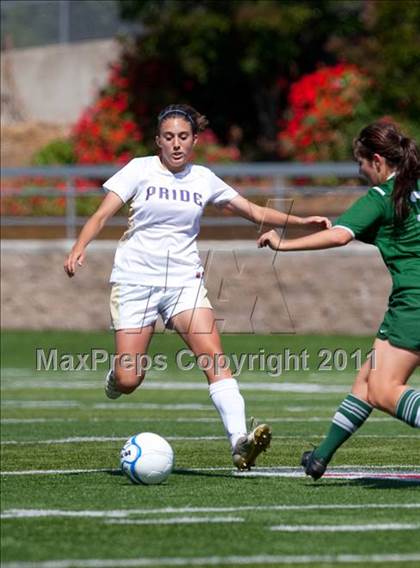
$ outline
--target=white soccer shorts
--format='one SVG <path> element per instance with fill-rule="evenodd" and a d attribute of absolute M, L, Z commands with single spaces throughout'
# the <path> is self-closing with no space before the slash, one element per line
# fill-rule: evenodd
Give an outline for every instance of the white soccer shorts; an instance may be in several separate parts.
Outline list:
<path fill-rule="evenodd" d="M 169 288 L 152 286 L 145 286 L 134 284 L 114 284 L 111 291 L 110 304 L 112 327 L 115 330 L 141 328 L 155 323 L 160 314 L 166 327 L 172 317 L 186 310 L 197 308 L 213 308 L 207 296 L 207 289 L 201 279 L 189 286 Z"/>

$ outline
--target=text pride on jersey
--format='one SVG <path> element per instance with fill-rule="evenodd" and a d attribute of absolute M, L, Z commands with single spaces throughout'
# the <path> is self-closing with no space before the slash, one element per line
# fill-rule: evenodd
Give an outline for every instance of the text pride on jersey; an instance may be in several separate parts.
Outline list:
<path fill-rule="evenodd" d="M 159 199 L 185 202 L 193 202 L 200 207 L 203 206 L 202 195 L 196 192 L 192 193 L 186 190 L 169 189 L 164 187 L 149 186 L 146 190 L 146 196 L 145 200 L 148 201 L 153 195 Z"/>

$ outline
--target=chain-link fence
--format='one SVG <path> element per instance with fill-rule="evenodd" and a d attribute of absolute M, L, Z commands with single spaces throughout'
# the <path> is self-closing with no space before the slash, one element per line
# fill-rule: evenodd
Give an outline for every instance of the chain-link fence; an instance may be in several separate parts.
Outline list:
<path fill-rule="evenodd" d="M 118 0 L 2 0 L 1 5 L 2 35 L 2 48 L 21 48 L 58 43 L 66 43 L 114 37 L 115 35 L 141 31 L 141 25 L 124 22 L 119 18 Z"/>

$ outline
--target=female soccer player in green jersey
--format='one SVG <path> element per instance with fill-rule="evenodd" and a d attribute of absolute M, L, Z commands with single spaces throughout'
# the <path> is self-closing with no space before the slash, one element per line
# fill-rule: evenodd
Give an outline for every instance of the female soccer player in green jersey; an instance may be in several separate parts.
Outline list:
<path fill-rule="evenodd" d="M 416 428 L 420 428 L 420 391 L 408 387 L 407 382 L 416 367 L 420 364 L 420 153 L 415 141 L 406 137 L 391 123 L 379 121 L 364 128 L 354 143 L 354 155 L 360 166 L 360 172 L 370 180 L 372 187 L 343 214 L 338 219 L 332 229 L 296 239 L 281 240 L 276 232 L 272 230 L 262 235 L 257 242 L 260 247 L 268 246 L 274 250 L 287 251 L 326 249 L 345 245 L 355 238 L 377 246 L 391 275 L 393 284 L 387 310 L 374 343 L 374 357 L 363 365 L 356 378 L 351 393 L 346 397 L 337 410 L 326 438 L 318 447 L 303 454 L 302 463 L 306 473 L 316 479 L 321 477 L 335 452 L 366 420 L 374 407 L 382 410 Z"/>

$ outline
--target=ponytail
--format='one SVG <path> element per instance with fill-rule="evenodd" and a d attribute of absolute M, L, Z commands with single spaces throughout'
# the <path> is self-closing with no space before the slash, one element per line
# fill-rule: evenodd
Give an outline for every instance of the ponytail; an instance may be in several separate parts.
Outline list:
<path fill-rule="evenodd" d="M 417 180 L 420 176 L 420 153 L 415 141 L 407 137 L 402 137 L 400 143 L 402 151 L 402 158 L 397 170 L 393 193 L 392 197 L 397 220 L 401 221 L 405 219 L 409 212 L 408 198 L 410 190 L 413 190 L 416 186 Z"/>

